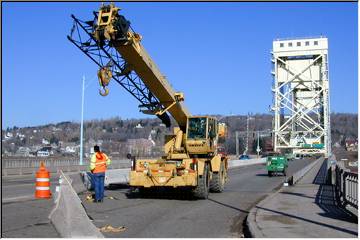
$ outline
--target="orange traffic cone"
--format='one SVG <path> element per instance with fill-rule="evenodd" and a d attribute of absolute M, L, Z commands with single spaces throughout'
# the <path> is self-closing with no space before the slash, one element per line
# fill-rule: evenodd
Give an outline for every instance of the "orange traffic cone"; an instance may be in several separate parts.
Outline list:
<path fill-rule="evenodd" d="M 41 165 L 39 170 L 37 171 L 36 176 L 36 186 L 35 197 L 38 198 L 49 198 L 51 197 L 50 186 L 50 174 L 48 170 L 46 168 L 43 161 L 42 163 L 41 161 Z"/>

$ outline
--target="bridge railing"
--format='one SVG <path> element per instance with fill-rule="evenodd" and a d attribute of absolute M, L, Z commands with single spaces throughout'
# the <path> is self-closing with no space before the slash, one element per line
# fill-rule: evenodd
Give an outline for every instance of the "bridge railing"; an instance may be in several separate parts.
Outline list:
<path fill-rule="evenodd" d="M 358 175 L 357 173 L 353 173 L 337 165 L 335 167 L 335 186 L 336 196 L 340 204 L 344 206 L 349 205 L 357 209 L 358 207 Z"/>
<path fill-rule="evenodd" d="M 44 162 L 47 169 L 52 173 L 57 172 L 61 170 L 65 172 L 80 171 L 87 171 L 89 168 L 89 160 L 87 159 L 83 161 L 83 165 L 79 165 L 79 159 L 57 159 L 53 158 L 45 159 L 37 158 L 39 159 L 2 159 L 2 176 L 18 175 L 35 174 L 39 167 L 41 162 Z M 112 159 L 112 163 L 109 167 L 109 169 L 129 168 L 131 165 L 130 160 L 126 159 Z"/>
<path fill-rule="evenodd" d="M 2 167 L 3 169 L 10 168 L 36 168 L 40 167 L 40 163 L 44 161 L 45 167 L 49 167 L 72 166 L 79 165 L 79 159 L 73 159 L 69 158 L 63 159 L 50 158 L 44 159 L 38 158 L 36 159 L 2 159 Z M 112 164 L 114 165 L 118 165 L 124 163 L 129 163 L 130 165 L 130 160 L 126 159 L 112 159 Z M 83 160 L 83 165 L 88 166 L 89 164 L 89 159 Z"/>

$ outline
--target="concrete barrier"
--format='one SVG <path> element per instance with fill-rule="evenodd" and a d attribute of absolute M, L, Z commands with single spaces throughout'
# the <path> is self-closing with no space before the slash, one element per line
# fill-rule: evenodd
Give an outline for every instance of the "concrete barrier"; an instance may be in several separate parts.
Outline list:
<path fill-rule="evenodd" d="M 111 184 L 127 184 L 129 181 L 130 168 L 126 168 L 122 169 L 110 169 L 106 171 L 105 176 L 105 186 L 109 186 Z"/>
<path fill-rule="evenodd" d="M 287 178 L 286 182 L 290 184 L 290 185 L 294 185 L 295 184 L 310 170 L 320 161 L 324 161 L 324 158 L 322 157 L 317 160 L 306 166 L 300 170 L 296 172 L 291 176 L 288 178 Z"/>
<path fill-rule="evenodd" d="M 66 175 L 72 186 L 72 187 L 77 194 L 84 192 L 87 190 L 84 184 L 83 176 L 78 172 L 74 173 L 70 173 L 66 174 Z"/>
<path fill-rule="evenodd" d="M 242 160 L 230 160 L 228 163 L 229 168 L 232 168 L 242 166 L 252 165 L 266 163 L 266 158 L 260 158 L 256 159 Z"/>
<path fill-rule="evenodd" d="M 56 194 L 55 206 L 49 216 L 50 219 L 60 236 L 66 238 L 105 238 L 101 233 L 93 224 L 89 219 L 82 205 L 81 201 L 73 187 L 72 182 L 76 188 L 81 192 L 80 182 L 81 184 L 81 179 L 79 174 L 75 174 L 73 177 L 67 176 L 61 171 L 60 181 L 59 179 L 60 185 Z"/>

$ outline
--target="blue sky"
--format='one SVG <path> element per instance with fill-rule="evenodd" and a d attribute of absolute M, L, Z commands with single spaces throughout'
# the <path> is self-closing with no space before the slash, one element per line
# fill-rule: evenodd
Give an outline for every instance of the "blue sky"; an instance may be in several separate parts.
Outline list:
<path fill-rule="evenodd" d="M 329 40 L 329 56 L 331 104 L 331 111 L 357 113 L 358 107 L 358 68 L 358 50 L 357 3 L 279 3 L 208 3 L 117 3 L 123 15 L 132 22 L 132 27 L 143 36 L 142 43 L 176 91 L 185 92 L 185 103 L 192 114 L 226 114 L 267 113 L 272 102 L 271 87 L 272 79 L 270 73 L 271 66 L 270 55 L 273 40 L 277 38 L 316 36 L 325 35 Z M 2 3 L 2 127 L 15 126 L 32 126 L 63 121 L 80 121 L 82 76 L 86 76 L 88 86 L 85 95 L 85 119 L 105 119 L 111 117 L 132 118 L 149 117 L 138 112 L 138 102 L 114 81 L 110 82 L 110 94 L 106 97 L 101 97 L 98 93 L 98 84 L 96 78 L 97 66 L 72 44 L 66 38 L 72 26 L 71 13 L 83 20 L 92 20 L 92 11 L 97 10 L 100 4 L 91 2 L 81 3 L 15 3 Z"/>

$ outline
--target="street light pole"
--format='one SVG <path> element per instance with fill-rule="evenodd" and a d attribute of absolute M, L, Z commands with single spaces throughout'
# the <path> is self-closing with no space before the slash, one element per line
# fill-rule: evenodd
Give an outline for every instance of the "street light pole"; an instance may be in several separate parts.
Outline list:
<path fill-rule="evenodd" d="M 259 154 L 261 150 L 259 144 L 259 131 L 257 131 L 257 151 L 256 149 L 258 157 L 259 159 Z"/>
<path fill-rule="evenodd" d="M 80 154 L 79 165 L 83 165 L 83 121 L 84 105 L 84 98 L 85 82 L 85 76 L 83 76 L 82 87 L 82 95 L 81 112 L 81 121 L 80 138 Z"/>
<path fill-rule="evenodd" d="M 239 157 L 239 140 L 238 133 L 239 135 L 238 131 L 235 131 L 235 136 L 236 150 L 236 157 Z"/>
<path fill-rule="evenodd" d="M 246 136 L 246 148 L 244 154 L 245 155 L 246 155 L 248 151 L 248 147 L 249 133 L 249 124 L 250 116 L 248 112 L 247 118 L 246 133 L 247 131 Z"/>

